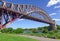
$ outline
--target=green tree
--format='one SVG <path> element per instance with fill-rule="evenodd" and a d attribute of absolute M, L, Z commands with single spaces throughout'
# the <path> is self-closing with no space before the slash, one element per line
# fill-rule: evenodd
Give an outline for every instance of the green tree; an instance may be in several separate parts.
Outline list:
<path fill-rule="evenodd" d="M 8 33 L 8 29 L 6 28 L 5 28 L 0 31 L 3 33 Z"/>
<path fill-rule="evenodd" d="M 58 25 L 57 24 L 57 29 L 60 30 L 60 26 Z"/>
<path fill-rule="evenodd" d="M 13 30 L 13 28 L 8 28 L 8 33 L 13 33 L 14 28 Z"/>
<path fill-rule="evenodd" d="M 5 28 L 0 31 L 3 33 L 12 33 L 13 32 L 13 28 Z"/>
<path fill-rule="evenodd" d="M 38 30 L 42 30 L 42 28 L 40 27 L 38 27 Z"/>
<path fill-rule="evenodd" d="M 38 33 L 38 30 L 36 29 L 32 29 L 33 34 L 34 33 Z"/>
<path fill-rule="evenodd" d="M 20 33 L 23 33 L 25 31 L 21 28 L 18 28 L 13 31 L 18 34 Z"/>

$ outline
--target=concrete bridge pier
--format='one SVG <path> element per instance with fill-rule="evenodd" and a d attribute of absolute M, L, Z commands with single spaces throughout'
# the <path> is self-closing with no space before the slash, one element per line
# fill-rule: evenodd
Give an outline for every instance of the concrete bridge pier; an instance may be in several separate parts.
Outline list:
<path fill-rule="evenodd" d="M 57 28 L 55 20 L 53 20 L 53 24 L 50 24 L 50 30 L 56 30 Z"/>

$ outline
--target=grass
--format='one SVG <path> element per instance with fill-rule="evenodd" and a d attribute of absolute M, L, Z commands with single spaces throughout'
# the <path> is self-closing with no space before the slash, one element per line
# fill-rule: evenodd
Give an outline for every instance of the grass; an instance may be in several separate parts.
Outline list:
<path fill-rule="evenodd" d="M 39 41 L 34 39 L 24 37 L 11 34 L 1 34 L 0 32 L 0 41 Z"/>

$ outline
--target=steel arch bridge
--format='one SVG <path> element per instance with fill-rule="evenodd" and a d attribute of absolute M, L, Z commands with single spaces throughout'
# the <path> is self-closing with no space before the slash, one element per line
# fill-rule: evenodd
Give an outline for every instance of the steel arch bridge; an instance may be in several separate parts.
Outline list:
<path fill-rule="evenodd" d="M 53 21 L 47 13 L 47 12 L 40 8 L 32 5 L 24 4 L 15 4 L 2 1 L 0 1 L 0 29 L 3 29 L 4 28 L 9 24 L 13 22 L 18 18 L 21 18 L 19 19 L 23 18 L 31 20 L 45 23 L 50 24 L 51 28 L 51 30 L 55 30 L 56 26 L 55 21 Z M 4 22 L 4 23 L 3 24 L 3 22 Z"/>

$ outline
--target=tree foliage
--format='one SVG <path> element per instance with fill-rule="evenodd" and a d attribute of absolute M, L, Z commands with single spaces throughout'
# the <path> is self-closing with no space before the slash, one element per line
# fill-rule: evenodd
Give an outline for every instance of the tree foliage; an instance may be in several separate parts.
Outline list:
<path fill-rule="evenodd" d="M 20 28 L 15 29 L 11 28 L 4 28 L 6 29 L 2 29 L 1 32 L 4 33 L 23 33 L 24 30 Z"/>
<path fill-rule="evenodd" d="M 18 28 L 13 31 L 18 34 L 20 33 L 23 33 L 24 30 L 22 28 Z"/>
<path fill-rule="evenodd" d="M 32 29 L 33 34 L 34 33 L 38 33 L 38 30 L 36 29 Z"/>
<path fill-rule="evenodd" d="M 1 32 L 4 33 L 12 33 L 13 32 L 13 28 L 4 28 L 6 29 L 2 29 Z"/>

